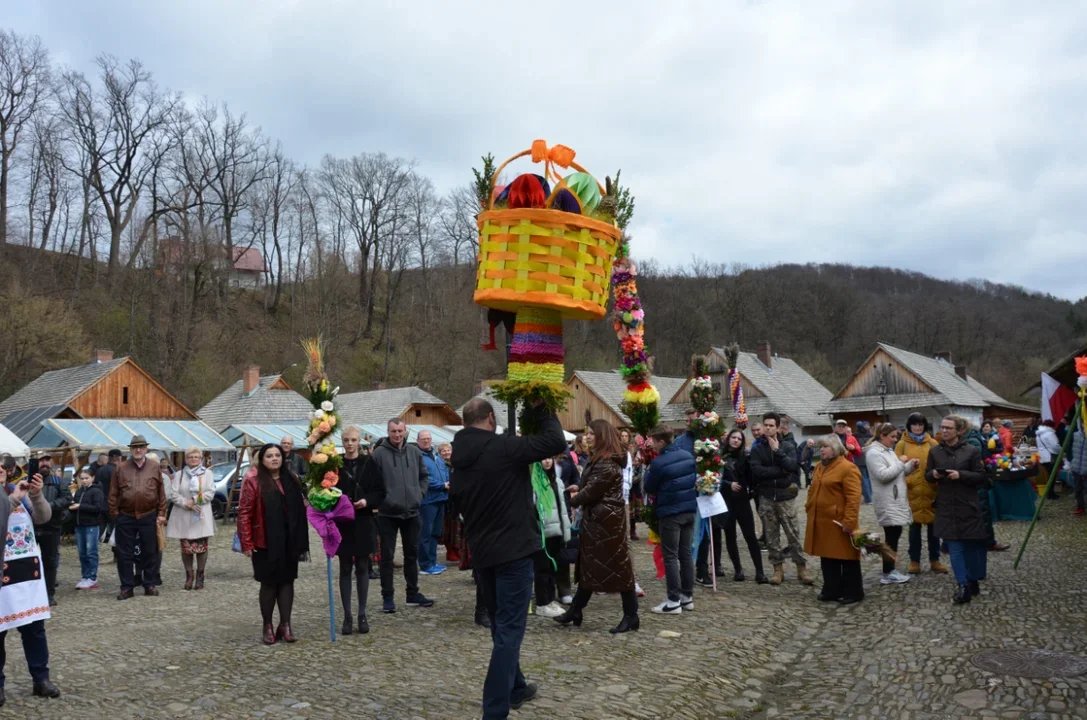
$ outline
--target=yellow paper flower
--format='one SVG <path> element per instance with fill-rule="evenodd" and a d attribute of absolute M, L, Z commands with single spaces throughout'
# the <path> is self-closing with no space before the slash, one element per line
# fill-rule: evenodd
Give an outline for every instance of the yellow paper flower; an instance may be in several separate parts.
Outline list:
<path fill-rule="evenodd" d="M 325 464 L 329 460 L 328 456 L 324 453 L 319 452 L 314 454 L 311 458 L 314 464 L 321 465 Z"/>

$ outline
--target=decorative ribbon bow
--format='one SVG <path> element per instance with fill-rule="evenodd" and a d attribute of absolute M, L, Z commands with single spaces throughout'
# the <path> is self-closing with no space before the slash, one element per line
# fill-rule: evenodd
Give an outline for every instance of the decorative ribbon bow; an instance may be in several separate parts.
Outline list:
<path fill-rule="evenodd" d="M 545 140 L 539 139 L 534 141 L 531 148 L 532 158 L 533 162 L 546 162 L 555 164 L 564 169 L 568 168 L 575 158 L 576 152 L 571 148 L 560 144 L 549 148 Z"/>

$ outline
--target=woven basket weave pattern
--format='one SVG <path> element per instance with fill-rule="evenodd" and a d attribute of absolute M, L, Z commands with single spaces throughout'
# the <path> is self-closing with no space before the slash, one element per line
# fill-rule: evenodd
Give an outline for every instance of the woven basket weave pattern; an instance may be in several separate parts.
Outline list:
<path fill-rule="evenodd" d="M 488 307 L 516 311 L 518 307 L 533 306 L 557 309 L 568 319 L 597 319 L 605 316 L 613 262 L 620 234 L 618 228 L 594 219 L 549 209 L 515 209 L 482 212 L 479 216 L 480 246 L 475 302 Z"/>

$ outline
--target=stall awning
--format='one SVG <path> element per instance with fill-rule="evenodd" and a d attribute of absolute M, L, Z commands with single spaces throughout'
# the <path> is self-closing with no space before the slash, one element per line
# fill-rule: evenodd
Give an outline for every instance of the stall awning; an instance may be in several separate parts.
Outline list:
<path fill-rule="evenodd" d="M 28 446 L 13 432 L 0 423 L 0 454 L 7 454 L 19 459 L 25 459 L 29 457 L 29 453 Z"/>
<path fill-rule="evenodd" d="M 233 425 L 224 430 L 221 435 L 236 447 L 258 447 L 268 443 L 279 443 L 286 435 L 294 438 L 296 448 L 301 449 L 307 447 L 308 425 L 301 423 L 280 423 L 276 424 L 245 424 Z M 440 428 L 436 426 L 420 425 L 407 425 L 409 442 L 415 442 L 420 431 L 430 430 L 435 445 L 445 442 L 451 442 L 455 431 L 450 428 Z M 386 425 L 373 424 L 360 426 L 364 439 L 369 436 L 371 443 L 387 435 Z M 332 436 L 337 447 L 342 447 L 339 431 Z"/>
<path fill-rule="evenodd" d="M 144 435 L 151 451 L 182 452 L 191 446 L 212 452 L 227 452 L 235 450 L 233 445 L 203 422 L 190 420 L 184 421 L 124 419 L 50 419 L 43 422 L 41 428 L 28 442 L 30 448 L 56 448 L 65 447 L 88 451 L 111 448 L 126 448 L 134 435 Z"/>

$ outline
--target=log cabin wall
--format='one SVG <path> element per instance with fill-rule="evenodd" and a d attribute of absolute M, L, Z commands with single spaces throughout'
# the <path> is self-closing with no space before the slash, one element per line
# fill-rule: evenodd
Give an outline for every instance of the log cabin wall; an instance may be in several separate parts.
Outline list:
<path fill-rule="evenodd" d="M 449 407 L 428 405 L 412 405 L 399 416 L 407 425 L 429 425 L 437 427 L 444 427 L 450 425 L 460 425 L 461 421 L 458 415 Z"/>
<path fill-rule="evenodd" d="M 586 426 L 585 417 L 585 411 L 589 410 L 592 420 L 604 419 L 617 428 L 627 427 L 627 423 L 594 393 L 575 375 L 567 382 L 567 388 L 574 396 L 567 401 L 565 409 L 557 414 L 564 430 L 575 433 L 583 432 Z"/>
<path fill-rule="evenodd" d="M 887 381 L 887 396 L 913 394 L 924 394 L 936 392 L 916 375 L 903 367 L 893 358 L 881 349 L 876 352 L 863 367 L 861 367 L 841 392 L 835 395 L 836 399 L 855 397 L 878 396 L 881 376 Z"/>
<path fill-rule="evenodd" d="M 121 365 L 86 390 L 71 402 L 70 406 L 86 418 L 130 418 L 153 419 L 177 419 L 188 420 L 197 419 L 196 415 L 130 361 Z"/>

